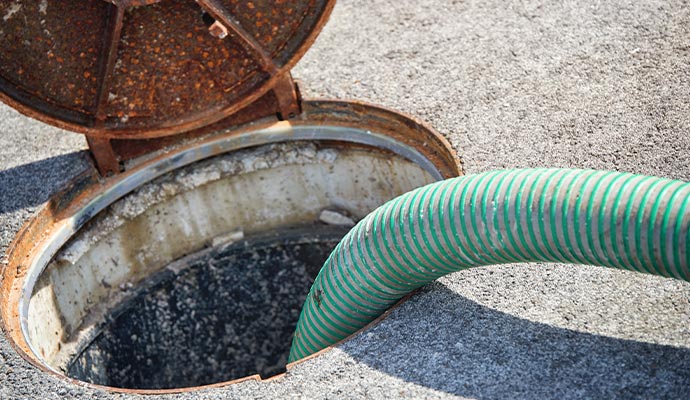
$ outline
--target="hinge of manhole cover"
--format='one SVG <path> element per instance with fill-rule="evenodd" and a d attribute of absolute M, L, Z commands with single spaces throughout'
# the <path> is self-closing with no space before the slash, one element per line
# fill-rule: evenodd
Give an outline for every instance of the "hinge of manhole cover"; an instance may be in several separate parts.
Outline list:
<path fill-rule="evenodd" d="M 187 132 L 161 138 L 145 139 L 121 139 L 97 137 L 86 135 L 87 142 L 99 173 L 103 176 L 113 175 L 124 171 L 124 162 L 140 156 L 172 146 L 188 140 L 210 135 L 216 132 L 222 131 L 232 127 L 263 118 L 274 116 L 278 120 L 292 120 L 301 114 L 301 95 L 297 83 L 292 79 L 291 74 L 287 73 L 278 77 L 274 86 L 268 93 L 245 108 L 212 125 Z"/>

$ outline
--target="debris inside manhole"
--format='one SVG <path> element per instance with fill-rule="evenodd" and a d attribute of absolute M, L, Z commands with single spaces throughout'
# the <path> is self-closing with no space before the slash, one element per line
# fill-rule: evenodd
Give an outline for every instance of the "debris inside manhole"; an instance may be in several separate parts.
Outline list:
<path fill-rule="evenodd" d="M 332 249 L 346 232 L 343 228 L 318 226 L 305 229 L 290 230 L 266 237 L 237 241 L 211 248 L 177 261 L 151 279 L 137 294 L 116 309 L 101 332 L 70 364 L 67 372 L 70 377 L 96 384 L 133 389 L 161 389 L 197 386 L 236 379 L 256 374 L 264 378 L 284 372 L 292 337 L 302 304 L 316 274 Z"/>

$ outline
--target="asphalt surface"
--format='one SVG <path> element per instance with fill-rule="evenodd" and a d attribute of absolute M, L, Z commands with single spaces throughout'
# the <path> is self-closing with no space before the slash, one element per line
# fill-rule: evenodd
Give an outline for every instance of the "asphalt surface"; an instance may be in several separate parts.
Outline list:
<path fill-rule="evenodd" d="M 690 5 L 689 1 L 585 0 L 552 1 L 424 0 L 341 0 L 323 33 L 295 70 L 305 96 L 363 100 L 401 110 L 427 121 L 449 139 L 462 157 L 467 174 L 503 168 L 552 166 L 617 170 L 690 180 Z M 501 398 L 690 398 L 690 284 L 665 279 L 592 267 L 546 264 L 491 267 L 453 274 L 428 287 L 392 313 L 384 322 L 326 354 L 294 367 L 285 376 L 269 382 L 249 382 L 224 388 L 160 397 L 168 399 L 263 398 Z M 0 121 L 0 252 L 4 250 L 21 225 L 42 202 L 86 166 L 83 137 L 39 124 L 2 105 Z M 0 399 L 130 398 L 61 382 L 36 370 L 15 354 L 4 337 L 0 337 Z"/>

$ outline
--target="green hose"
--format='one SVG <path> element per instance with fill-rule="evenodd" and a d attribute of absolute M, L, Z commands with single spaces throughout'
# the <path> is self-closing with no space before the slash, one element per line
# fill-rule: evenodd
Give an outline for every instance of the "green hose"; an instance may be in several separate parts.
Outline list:
<path fill-rule="evenodd" d="M 373 321 L 406 294 L 444 275 L 471 267 L 507 263 L 543 261 L 609 266 L 689 281 L 690 212 L 686 212 L 690 198 L 690 185 L 684 182 L 617 172 L 559 169 L 525 169 L 491 172 L 441 181 L 407 193 L 383 205 L 357 224 L 337 246 L 318 275 L 304 305 L 294 337 L 289 360 L 296 361 L 338 342 Z"/>

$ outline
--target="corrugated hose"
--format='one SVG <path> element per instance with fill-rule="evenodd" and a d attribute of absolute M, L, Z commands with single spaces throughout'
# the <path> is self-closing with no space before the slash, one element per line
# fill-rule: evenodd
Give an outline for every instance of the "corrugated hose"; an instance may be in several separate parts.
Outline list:
<path fill-rule="evenodd" d="M 431 184 L 391 200 L 360 221 L 339 243 L 319 273 L 303 307 L 293 340 L 289 361 L 296 361 L 338 342 L 370 323 L 408 293 L 444 275 L 476 266 L 525 262 L 556 262 L 606 266 L 689 281 L 690 214 L 687 210 L 690 199 L 690 184 L 680 181 L 616 172 L 568 169 L 522 169 L 491 172 L 455 178 Z"/>

